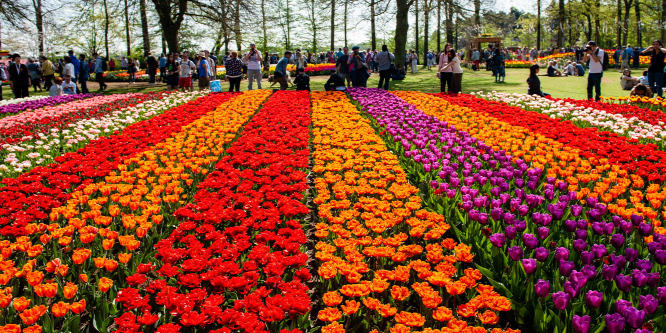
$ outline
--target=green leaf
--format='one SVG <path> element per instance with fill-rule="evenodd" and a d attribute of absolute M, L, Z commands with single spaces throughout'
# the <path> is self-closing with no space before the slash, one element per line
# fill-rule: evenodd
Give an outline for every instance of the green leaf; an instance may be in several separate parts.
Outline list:
<path fill-rule="evenodd" d="M 495 279 L 494 273 L 492 272 L 488 269 L 481 266 L 477 264 L 475 264 L 475 266 L 482 274 L 490 279 Z"/>
<path fill-rule="evenodd" d="M 508 298 L 512 298 L 513 297 L 513 293 L 511 293 L 507 287 L 502 283 L 498 282 L 493 279 L 489 277 L 487 277 L 490 282 L 496 290 L 497 290 L 506 297 Z"/>

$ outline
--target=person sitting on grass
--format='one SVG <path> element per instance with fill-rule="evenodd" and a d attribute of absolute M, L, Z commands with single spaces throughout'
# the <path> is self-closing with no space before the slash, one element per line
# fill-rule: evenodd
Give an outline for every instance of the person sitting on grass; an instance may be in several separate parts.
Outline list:
<path fill-rule="evenodd" d="M 49 96 L 51 97 L 60 96 L 64 95 L 64 92 L 62 86 L 63 81 L 61 77 L 56 77 L 54 80 L 55 83 L 50 87 L 49 92 Z"/>
<path fill-rule="evenodd" d="M 309 83 L 310 83 L 310 79 L 309 76 L 304 73 L 304 68 L 297 68 L 297 75 L 294 81 L 297 87 L 297 90 L 311 91 Z"/>
<path fill-rule="evenodd" d="M 632 88 L 638 84 L 639 84 L 639 79 L 640 78 L 631 76 L 631 72 L 628 68 L 623 71 L 623 72 L 620 83 L 623 90 L 632 90 Z"/>
<path fill-rule="evenodd" d="M 639 77 L 638 79 L 640 84 L 642 84 L 649 87 L 649 81 L 647 77 L 648 71 L 646 70 L 644 71 L 643 72 L 642 77 Z"/>
<path fill-rule="evenodd" d="M 571 61 L 568 61 L 567 64 L 563 70 L 563 74 L 566 76 L 573 76 L 574 74 L 574 66 L 573 66 Z"/>
<path fill-rule="evenodd" d="M 64 81 L 62 84 L 62 89 L 65 95 L 71 95 L 76 94 L 77 87 L 75 83 L 71 80 L 71 75 L 64 75 Z"/>
<path fill-rule="evenodd" d="M 652 96 L 652 91 L 645 85 L 641 83 L 640 83 L 633 87 L 633 88 L 630 93 L 630 96 L 646 97 L 651 98 Z"/>
<path fill-rule="evenodd" d="M 573 63 L 574 71 L 574 76 L 584 76 L 585 74 L 585 68 L 579 63 L 575 62 Z"/>
<path fill-rule="evenodd" d="M 547 76 L 552 77 L 558 77 L 562 75 L 560 71 L 558 70 L 556 61 L 551 61 L 547 69 Z"/>
<path fill-rule="evenodd" d="M 324 85 L 325 91 L 345 91 L 346 88 L 345 83 L 345 78 L 334 70 L 332 72 L 331 70 L 331 75 L 328 80 Z"/>
<path fill-rule="evenodd" d="M 539 66 L 538 64 L 534 64 L 530 66 L 530 75 L 527 80 L 528 86 L 528 95 L 537 95 L 542 97 L 547 96 L 551 96 L 541 91 L 540 83 L 540 79 L 538 78 Z"/>
<path fill-rule="evenodd" d="M 397 65 L 397 67 L 393 74 L 391 76 L 392 80 L 404 80 L 404 79 L 406 75 L 405 67 L 402 65 Z"/>

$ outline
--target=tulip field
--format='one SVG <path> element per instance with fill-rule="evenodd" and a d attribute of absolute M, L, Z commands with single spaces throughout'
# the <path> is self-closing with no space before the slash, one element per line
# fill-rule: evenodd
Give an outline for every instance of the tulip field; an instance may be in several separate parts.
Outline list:
<path fill-rule="evenodd" d="M 519 332 L 632 333 L 666 332 L 666 230 L 662 225 L 666 195 L 666 105 L 662 101 L 605 97 L 605 103 L 492 92 L 455 95 L 353 88 L 346 92 L 319 92 L 255 90 L 242 93 L 162 92 L 29 98 L 0 102 L 0 333 L 79 332 L 266 332 L 515 333 Z"/>

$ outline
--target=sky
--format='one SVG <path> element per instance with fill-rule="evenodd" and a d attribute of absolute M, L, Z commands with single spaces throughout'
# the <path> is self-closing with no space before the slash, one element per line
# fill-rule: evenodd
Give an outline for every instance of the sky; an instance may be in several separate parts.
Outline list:
<path fill-rule="evenodd" d="M 501 11 L 508 12 L 512 6 L 516 8 L 525 12 L 536 12 L 536 6 L 535 1 L 527 0 L 496 0 L 495 9 Z"/>

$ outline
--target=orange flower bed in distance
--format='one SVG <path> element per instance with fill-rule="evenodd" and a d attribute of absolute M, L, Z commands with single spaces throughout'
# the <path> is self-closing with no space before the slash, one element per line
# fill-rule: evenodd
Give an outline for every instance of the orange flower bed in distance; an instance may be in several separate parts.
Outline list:
<path fill-rule="evenodd" d="M 485 332 L 494 326 L 494 332 L 501 332 L 498 312 L 511 310 L 510 301 L 496 293 L 491 286 L 477 284 L 483 274 L 472 267 L 473 256 L 470 246 L 457 243 L 445 234 L 450 227 L 441 215 L 422 209 L 418 188 L 409 184 L 396 156 L 390 152 L 370 124 L 342 92 L 313 92 L 311 96 L 313 127 L 313 153 L 316 195 L 314 201 L 319 207 L 319 220 L 316 226 L 316 257 L 320 264 L 318 271 L 324 307 L 318 312 L 318 319 L 330 323 L 322 328 L 322 332 L 347 332 L 372 331 L 409 332 L 413 329 L 436 332 Z"/>

